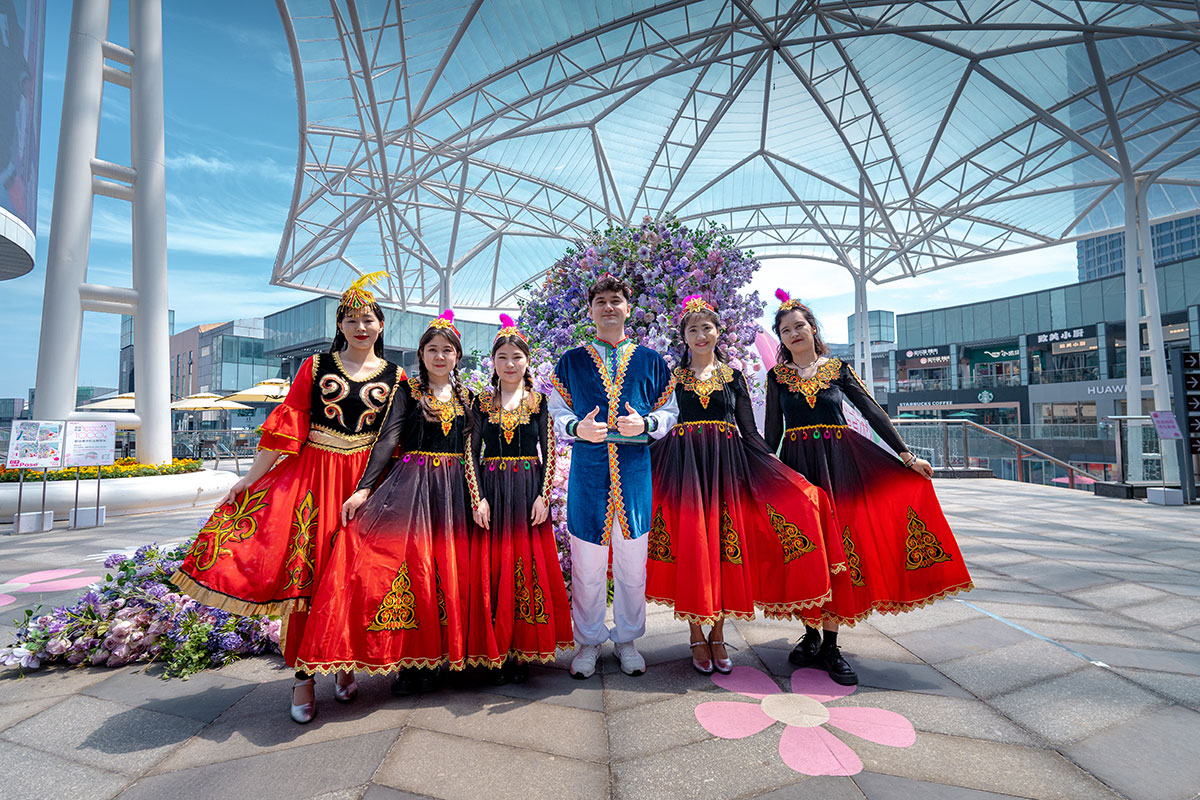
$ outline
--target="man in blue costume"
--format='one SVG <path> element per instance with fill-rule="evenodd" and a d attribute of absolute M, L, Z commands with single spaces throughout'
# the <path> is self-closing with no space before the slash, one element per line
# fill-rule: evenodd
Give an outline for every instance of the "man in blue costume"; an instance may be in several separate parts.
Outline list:
<path fill-rule="evenodd" d="M 601 643 L 611 638 L 623 673 L 636 676 L 645 672 L 645 662 L 633 642 L 645 633 L 647 533 L 651 527 L 652 499 L 649 440 L 665 436 L 678 417 L 671 371 L 658 352 L 632 342 L 623 329 L 630 311 L 631 291 L 626 282 L 606 273 L 588 291 L 588 313 L 597 328 L 593 340 L 562 355 L 556 366 L 549 408 L 559 440 L 574 441 L 568 487 L 568 517 L 572 562 L 572 611 L 577 649 L 570 668 L 574 678 L 585 679 L 594 673 Z M 613 628 L 606 628 L 607 572 L 610 544 L 614 577 Z"/>

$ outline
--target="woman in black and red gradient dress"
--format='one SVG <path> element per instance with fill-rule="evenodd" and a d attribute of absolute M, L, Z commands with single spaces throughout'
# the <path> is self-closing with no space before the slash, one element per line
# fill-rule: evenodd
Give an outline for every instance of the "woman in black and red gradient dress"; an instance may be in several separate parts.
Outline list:
<path fill-rule="evenodd" d="M 831 574 L 846 570 L 826 494 L 772 458 L 754 422 L 748 386 L 742 372 L 726 365 L 717 345 L 720 334 L 719 317 L 712 305 L 696 295 L 685 298 L 679 333 L 687 348 L 684 364 L 672 372 L 681 416 L 669 435 L 651 445 L 654 508 L 647 560 L 647 599 L 674 607 L 675 616 L 690 623 L 693 668 L 704 674 L 733 670 L 722 636 L 726 617 L 753 618 L 757 605 L 767 616 L 821 620 L 821 607 L 831 599 Z M 826 535 L 833 535 L 833 547 L 827 550 Z M 706 639 L 701 625 L 713 626 Z"/>
<path fill-rule="evenodd" d="M 337 310 L 337 332 L 330 352 L 312 356 L 301 365 L 284 400 L 265 421 L 258 452 L 248 473 L 235 484 L 200 531 L 172 580 L 187 596 L 238 615 L 279 614 L 285 618 L 281 643 L 286 663 L 294 665 L 318 587 L 323 578 L 340 520 L 341 505 L 357 486 L 404 371 L 383 358 L 383 313 L 367 287 L 385 273 L 363 275 L 343 294 Z M 312 677 L 301 672 L 294 687 L 290 716 L 298 723 L 310 722 L 316 712 Z M 353 699 L 357 691 L 352 672 L 338 677 L 334 696 L 343 703 Z"/>
<path fill-rule="evenodd" d="M 529 367 L 530 346 L 509 315 L 501 314 L 501 327 L 492 344 L 492 388 L 481 392 L 477 399 L 468 468 L 475 469 L 480 495 L 473 509 L 477 529 L 471 544 L 471 608 L 468 630 L 469 651 L 489 655 L 495 683 L 522 682 L 528 676 L 528 662 L 553 662 L 557 650 L 574 648 L 570 608 L 549 514 L 550 494 L 555 471 L 555 446 L 546 396 L 534 390 Z"/>
<path fill-rule="evenodd" d="M 462 357 L 461 339 L 448 311 L 431 323 L 418 343 L 419 375 L 402 384 L 357 489 L 342 506 L 343 528 L 336 541 L 297 660 L 301 669 L 323 673 L 342 670 L 365 670 L 371 674 L 400 671 L 391 691 L 397 694 L 433 690 L 438 667 L 462 670 L 472 658 L 467 646 L 467 620 L 470 591 L 469 538 L 473 531 L 467 496 L 477 496 L 473 471 L 464 468 L 471 423 L 472 394 L 459 380 L 457 367 Z M 392 464 L 397 446 L 401 455 Z"/>
<path fill-rule="evenodd" d="M 816 665 L 827 670 L 836 682 L 854 685 L 858 678 L 837 647 L 838 622 L 853 624 L 875 612 L 898 613 L 921 607 L 950 594 L 971 589 L 973 584 L 932 486 L 932 465 L 910 453 L 884 410 L 880 408 L 851 366 L 828 354 L 811 309 L 778 290 L 782 303 L 775 316 L 774 331 L 780 340 L 779 363 L 769 371 L 767 382 L 766 443 L 774 451 L 782 441 L 781 459 L 789 466 L 830 493 L 841 532 L 851 580 L 850 597 L 836 595 L 825 612 L 824 635 L 811 625 L 788 658 L 799 666 Z M 848 428 L 842 409 L 843 398 L 856 407 L 895 456 Z"/>

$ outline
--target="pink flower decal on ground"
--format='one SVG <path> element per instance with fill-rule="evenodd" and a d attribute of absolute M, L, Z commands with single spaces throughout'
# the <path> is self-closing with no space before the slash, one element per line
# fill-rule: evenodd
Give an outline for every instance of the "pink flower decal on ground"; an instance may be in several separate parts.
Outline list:
<path fill-rule="evenodd" d="M 101 580 L 101 576 L 68 577 L 85 571 L 81 569 L 51 569 L 21 575 L 0 585 L 0 608 L 16 603 L 18 599 L 7 592 L 40 593 L 38 592 L 55 592 L 83 588 Z"/>
<path fill-rule="evenodd" d="M 784 693 L 769 676 L 758 669 L 738 666 L 728 675 L 713 674 L 712 680 L 721 687 L 759 701 L 755 703 L 715 701 L 700 704 L 695 710 L 696 718 L 706 730 L 719 738 L 738 739 L 757 734 L 779 721 L 785 724 L 778 750 L 784 763 L 795 771 L 808 775 L 850 776 L 863 771 L 861 759 L 851 748 L 826 729 L 826 724 L 875 743 L 896 747 L 909 747 L 915 742 L 915 731 L 911 722 L 899 714 L 888 710 L 868 707 L 826 707 L 826 702 L 850 695 L 856 688 L 836 684 L 822 671 L 799 669 L 792 674 L 792 694 Z"/>

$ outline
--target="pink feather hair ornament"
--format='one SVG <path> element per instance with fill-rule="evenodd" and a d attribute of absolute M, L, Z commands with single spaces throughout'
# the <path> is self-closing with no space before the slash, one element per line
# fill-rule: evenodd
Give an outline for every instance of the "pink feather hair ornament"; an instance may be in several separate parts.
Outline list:
<path fill-rule="evenodd" d="M 506 313 L 501 313 L 499 316 L 501 327 L 496 336 L 495 339 L 508 336 L 517 336 L 523 341 L 527 341 L 526 338 L 517 327 L 516 322 L 511 316 Z"/>
<path fill-rule="evenodd" d="M 788 293 L 783 288 L 777 288 L 775 292 L 775 297 L 781 301 L 780 310 L 785 311 L 797 308 L 803 307 L 801 301 L 792 299 Z"/>
<path fill-rule="evenodd" d="M 440 316 L 431 321 L 428 327 L 430 328 L 447 329 L 453 331 L 456 337 L 461 338 L 461 334 L 453 323 L 454 315 L 452 309 L 446 309 Z"/>

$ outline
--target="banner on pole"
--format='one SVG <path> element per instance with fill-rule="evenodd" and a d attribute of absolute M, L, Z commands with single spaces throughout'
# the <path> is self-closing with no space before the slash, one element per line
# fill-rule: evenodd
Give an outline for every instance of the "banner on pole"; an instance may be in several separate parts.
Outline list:
<path fill-rule="evenodd" d="M 85 467 L 111 465 L 115 463 L 115 437 L 116 425 L 115 421 L 68 421 L 66 425 L 63 465 L 67 467 Z"/>

